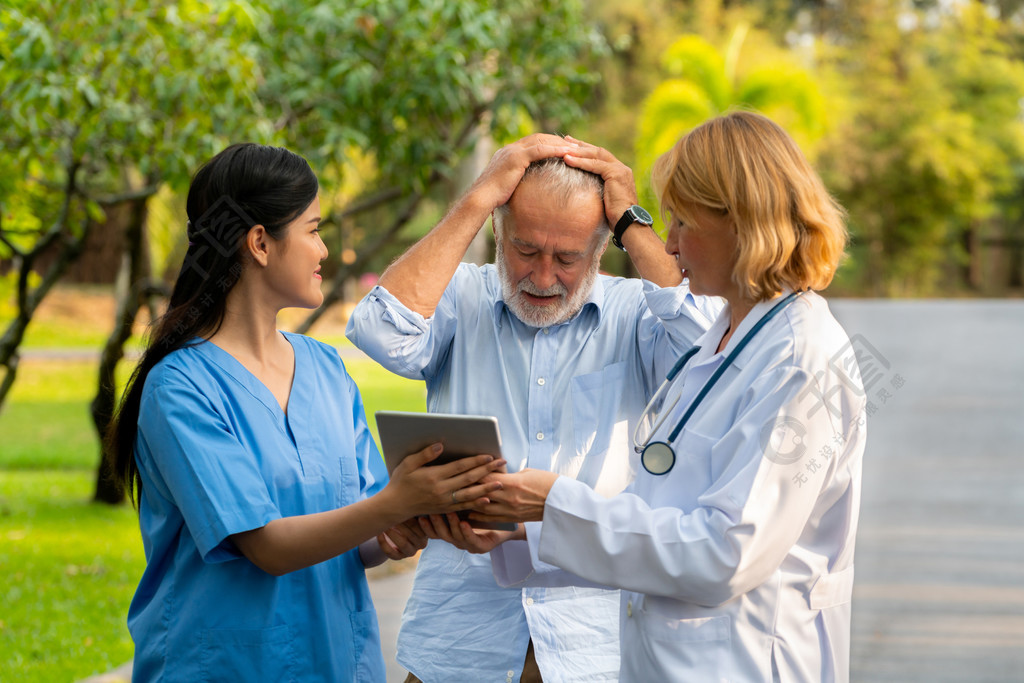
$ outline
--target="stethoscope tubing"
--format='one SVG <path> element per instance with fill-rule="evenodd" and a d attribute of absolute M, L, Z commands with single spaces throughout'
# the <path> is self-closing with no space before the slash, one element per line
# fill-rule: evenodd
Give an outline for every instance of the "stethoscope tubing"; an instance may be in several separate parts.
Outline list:
<path fill-rule="evenodd" d="M 790 304 L 802 291 L 792 292 L 777 303 L 750 329 L 711 376 L 691 403 L 670 434 L 666 441 L 653 442 L 649 441 L 642 446 L 641 455 L 641 463 L 648 472 L 655 475 L 667 474 L 673 467 L 676 459 L 674 449 L 671 445 L 677 438 L 693 414 L 722 376 L 752 339 L 769 321 Z M 661 394 L 676 377 L 686 364 L 702 348 L 694 346 L 679 358 L 667 375 L 665 380 L 648 403 L 638 420 L 637 431 L 645 418 L 649 416 Z M 648 467 L 645 457 L 652 446 L 657 446 L 657 456 L 651 456 L 659 461 L 667 461 L 667 465 Z M 660 428 L 674 404 L 667 410 L 663 411 L 665 416 L 657 420 L 650 433 L 652 436 Z M 634 447 L 636 448 L 636 431 L 634 429 Z"/>

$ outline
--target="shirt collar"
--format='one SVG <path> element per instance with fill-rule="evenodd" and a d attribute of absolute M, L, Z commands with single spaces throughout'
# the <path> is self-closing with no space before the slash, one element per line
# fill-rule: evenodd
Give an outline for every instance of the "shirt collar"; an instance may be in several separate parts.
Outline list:
<path fill-rule="evenodd" d="M 758 303 L 750 311 L 743 319 L 720 354 L 714 352 L 730 324 L 731 305 L 727 302 L 721 313 L 705 334 L 696 343 L 706 352 L 698 354 L 701 359 L 709 359 L 717 355 L 727 356 L 740 342 L 754 325 L 778 303 L 794 290 L 785 289 L 777 296 Z M 751 343 L 738 357 L 735 362 L 741 365 L 755 346 L 753 339 Z"/>

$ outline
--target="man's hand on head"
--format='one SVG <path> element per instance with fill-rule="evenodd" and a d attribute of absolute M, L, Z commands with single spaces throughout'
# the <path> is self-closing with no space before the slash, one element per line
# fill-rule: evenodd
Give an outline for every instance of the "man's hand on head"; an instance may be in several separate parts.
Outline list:
<path fill-rule="evenodd" d="M 633 173 L 629 167 L 620 161 L 608 150 L 567 136 L 566 140 L 577 144 L 577 148 L 563 157 L 568 165 L 600 175 L 604 181 L 604 200 L 606 216 L 609 226 L 613 227 L 626 210 L 637 202 L 637 195 Z"/>
<path fill-rule="evenodd" d="M 532 162 L 553 157 L 563 157 L 567 154 L 579 151 L 578 143 L 550 134 L 533 134 L 503 147 L 496 152 L 487 166 L 467 193 L 481 208 L 489 212 L 507 203 L 521 180 L 526 170 Z"/>

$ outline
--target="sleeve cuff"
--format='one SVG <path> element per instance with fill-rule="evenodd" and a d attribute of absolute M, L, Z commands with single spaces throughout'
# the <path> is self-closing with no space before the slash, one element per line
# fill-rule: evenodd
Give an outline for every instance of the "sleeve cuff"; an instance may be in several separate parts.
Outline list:
<path fill-rule="evenodd" d="M 491 551 L 492 570 L 497 584 L 504 588 L 519 586 L 525 583 L 534 573 L 528 541 L 513 540 L 503 543 Z"/>
<path fill-rule="evenodd" d="M 360 544 L 358 547 L 359 556 L 365 568 L 371 568 L 382 564 L 388 559 L 381 548 L 375 536 L 374 537 Z"/>
<path fill-rule="evenodd" d="M 384 319 L 393 324 L 398 331 L 403 334 L 413 334 L 424 333 L 428 331 L 429 325 L 426 318 L 406 306 L 383 287 L 377 285 L 364 297 L 364 302 L 377 305 L 383 309 L 382 315 Z"/>

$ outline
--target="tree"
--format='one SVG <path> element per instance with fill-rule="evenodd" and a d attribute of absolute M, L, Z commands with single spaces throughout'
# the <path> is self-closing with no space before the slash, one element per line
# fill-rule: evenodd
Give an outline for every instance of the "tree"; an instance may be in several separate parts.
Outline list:
<path fill-rule="evenodd" d="M 297 12 L 292 3 L 276 0 L 265 3 L 258 19 L 261 48 L 267 56 L 260 93 L 282 142 L 301 150 L 336 191 L 330 223 L 346 226 L 355 257 L 334 270 L 324 303 L 298 329 L 306 332 L 327 309 L 342 298 L 343 284 L 389 246 L 417 214 L 425 199 L 439 194 L 483 134 L 502 140 L 518 134 L 525 125 L 551 130 L 582 115 L 579 105 L 596 79 L 583 65 L 591 54 L 604 48 L 600 37 L 585 25 L 580 1 L 514 0 L 498 4 L 481 0 L 459 2 L 395 0 L 315 3 Z M 362 227 L 355 220 L 375 211 L 372 231 Z"/>
<path fill-rule="evenodd" d="M 823 96 L 809 71 L 798 66 L 777 47 L 776 59 L 764 59 L 763 48 L 757 51 L 759 58 L 751 68 L 743 64 L 744 45 L 752 31 L 748 24 L 740 24 L 734 28 L 724 52 L 717 49 L 707 40 L 697 35 L 682 35 L 666 51 L 662 59 L 663 70 L 669 77 L 658 85 L 644 101 L 636 145 L 638 177 L 645 201 L 652 205 L 656 202 L 649 184 L 650 171 L 657 157 L 670 149 L 682 135 L 706 120 L 736 107 L 753 108 L 773 118 L 807 146 L 823 134 L 825 127 Z"/>
<path fill-rule="evenodd" d="M 19 264 L 19 311 L 0 344 L 0 363 L 6 364 L 5 388 L 14 381 L 18 344 L 39 303 L 79 252 L 88 230 L 103 221 L 103 208 L 126 202 L 130 204 L 117 320 L 100 358 L 97 393 L 90 407 L 97 431 L 102 437 L 112 416 L 116 399 L 114 372 L 142 301 L 160 287 L 148 280 L 149 267 L 145 236 L 146 202 L 164 183 L 183 184 L 196 164 L 242 130 L 236 126 L 252 103 L 253 62 L 235 39 L 240 6 L 222 2 L 218 12 L 196 6 L 128 0 L 117 4 L 96 1 L 69 3 L 48 1 L 16 4 L 3 13 L 2 43 L 4 66 L 0 74 L 0 95 L 10 113 L 0 125 L 0 130 L 13 174 L 0 191 L 0 202 L 21 228 L 0 234 Z M 60 244 L 59 256 L 35 290 L 28 284 L 35 259 L 54 244 Z M 95 498 L 118 503 L 123 497 L 105 470 L 101 453 Z M 179 46 L 182 33 L 191 37 Z"/>
<path fill-rule="evenodd" d="M 0 45 L 5 67 L 0 73 L 0 96 L 15 115 L 0 124 L 5 148 L 18 150 L 16 157 L 0 159 L 0 170 L 18 171 L 0 180 L 1 216 L 16 215 L 12 225 L 0 224 L 7 249 L 29 254 L 17 239 L 45 248 L 63 235 L 80 246 L 84 230 L 101 218 L 103 205 L 131 202 L 115 325 L 102 354 L 93 417 L 99 434 L 105 431 L 115 403 L 114 372 L 141 304 L 158 289 L 148 277 L 148 200 L 165 184 L 181 190 L 191 171 L 230 141 L 243 139 L 284 144 L 306 156 L 318 174 L 335 225 L 371 211 L 384 216 L 387 229 L 363 233 L 349 229 L 358 257 L 336 272 L 324 308 L 340 298 L 342 280 L 378 254 L 414 216 L 424 198 L 437 191 L 482 132 L 504 137 L 529 119 L 548 125 L 580 115 L 579 103 L 595 78 L 581 66 L 583 56 L 602 47 L 601 39 L 583 25 L 581 3 L 516 0 L 497 6 L 479 0 L 459 3 L 418 0 L 294 2 L 263 0 L 212 3 L 52 2 L 19 2 L 4 15 Z M 38 228 L 55 197 L 66 197 L 67 210 L 55 212 L 58 226 L 49 233 Z M 113 502 L 124 497 L 109 484 L 101 463 L 97 481 L 97 499 Z M 0 347 L 15 349 L 34 308 L 26 305 L 14 325 L 16 340 Z M 25 283 L 31 283 L 31 262 L 22 257 Z M 39 289 L 37 297 L 21 297 L 34 306 L 47 289 Z M 47 288 L 60 276 L 44 277 Z M 81 226 L 67 228 L 81 214 Z"/>
<path fill-rule="evenodd" d="M 855 242 L 853 254 L 860 285 L 877 294 L 927 294 L 937 291 L 948 264 L 968 257 L 975 231 L 994 215 L 998 199 L 1013 188 L 1024 150 L 1024 131 L 1020 123 L 1020 103 L 1024 90 L 1024 66 L 1008 51 L 1004 27 L 976 4 L 928 14 L 897 12 L 883 1 L 862 2 L 851 18 L 847 46 L 837 46 L 829 61 L 844 82 L 846 96 L 841 100 L 842 121 L 826 144 L 821 163 L 827 180 L 849 211 Z"/>

